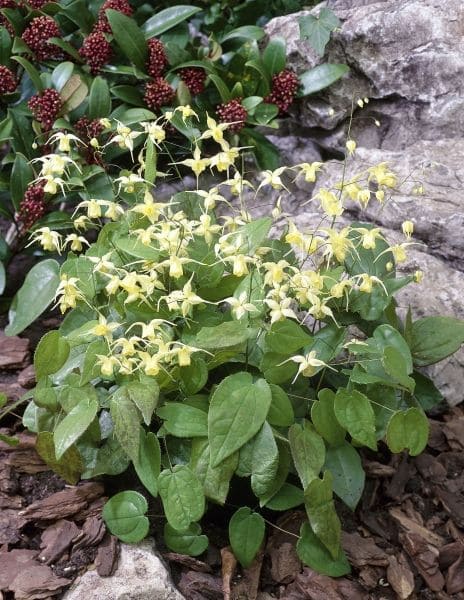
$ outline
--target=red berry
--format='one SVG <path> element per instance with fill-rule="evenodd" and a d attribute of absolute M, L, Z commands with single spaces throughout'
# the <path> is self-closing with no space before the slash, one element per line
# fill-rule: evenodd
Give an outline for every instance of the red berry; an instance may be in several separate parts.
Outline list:
<path fill-rule="evenodd" d="M 147 63 L 147 73 L 153 77 L 157 77 L 161 76 L 168 62 L 164 45 L 160 40 L 153 38 L 148 41 L 148 51 L 149 57 Z"/>
<path fill-rule="evenodd" d="M 148 107 L 156 111 L 163 106 L 169 104 L 175 95 L 175 91 L 165 79 L 161 77 L 156 77 L 153 81 L 146 84 L 144 99 Z"/>
<path fill-rule="evenodd" d="M 44 187 L 44 183 L 39 183 L 34 185 L 30 185 L 25 192 L 24 197 L 19 206 L 18 219 L 22 224 L 22 228 L 24 232 L 28 230 L 45 214 L 46 210 Z"/>
<path fill-rule="evenodd" d="M 101 7 L 99 11 L 98 19 L 94 27 L 94 32 L 99 31 L 105 33 L 112 33 L 111 28 L 106 15 L 106 10 L 110 9 L 115 10 L 127 16 L 131 16 L 133 11 L 132 8 L 127 0 L 106 0 Z"/>
<path fill-rule="evenodd" d="M 206 72 L 202 68 L 192 67 L 185 67 L 178 72 L 180 77 L 187 87 L 192 95 L 196 95 L 201 93 L 204 91 L 206 76 L 207 78 Z"/>
<path fill-rule="evenodd" d="M 5 66 L 0 65 L 0 95 L 14 92 L 16 88 L 18 83 L 14 74 L 10 69 Z"/>
<path fill-rule="evenodd" d="M 291 69 L 286 69 L 272 76 L 271 93 L 265 98 L 265 102 L 272 103 L 277 105 L 281 114 L 286 113 L 293 101 L 300 85 L 298 77 Z"/>
<path fill-rule="evenodd" d="M 48 39 L 55 37 L 60 37 L 60 32 L 58 27 L 54 20 L 48 16 L 41 16 L 33 19 L 23 33 L 22 38 L 32 51 L 38 61 L 50 60 L 58 60 L 63 56 L 62 51 L 56 46 L 48 42 Z"/>
<path fill-rule="evenodd" d="M 41 93 L 31 97 L 28 103 L 29 108 L 33 114 L 34 118 L 41 124 L 44 131 L 48 131 L 52 128 L 53 124 L 57 117 L 62 105 L 61 99 L 59 93 L 55 90 L 51 88 L 47 88 Z"/>
<path fill-rule="evenodd" d="M 103 66 L 108 63 L 112 55 L 112 49 L 110 44 L 102 32 L 97 31 L 97 32 L 92 33 L 86 37 L 82 46 L 79 51 L 79 54 L 85 59 L 86 63 L 90 66 L 90 70 L 93 75 L 97 75 Z"/>
<path fill-rule="evenodd" d="M 241 98 L 237 98 L 226 103 L 219 105 L 216 110 L 220 121 L 223 123 L 230 123 L 228 130 L 233 133 L 237 133 L 245 126 L 245 122 L 248 116 L 248 113 L 241 103 Z"/>
<path fill-rule="evenodd" d="M 14 0 L 0 0 L 0 9 L 9 8 L 17 8 L 17 6 Z"/>

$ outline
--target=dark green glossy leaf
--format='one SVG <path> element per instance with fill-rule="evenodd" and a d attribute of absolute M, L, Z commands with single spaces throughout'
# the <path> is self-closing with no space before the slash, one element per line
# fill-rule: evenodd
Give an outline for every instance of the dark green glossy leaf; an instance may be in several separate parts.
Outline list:
<path fill-rule="evenodd" d="M 70 350 L 70 346 L 66 339 L 62 337 L 58 331 L 50 331 L 43 336 L 38 345 L 34 354 L 34 367 L 36 379 L 55 373 L 63 366 L 68 358 Z"/>
<path fill-rule="evenodd" d="M 91 119 L 97 119 L 103 117 L 107 117 L 111 112 L 111 100 L 108 83 L 103 77 L 97 76 L 93 81 L 90 89 L 88 113 L 88 117 Z"/>
<path fill-rule="evenodd" d="M 358 452 L 350 444 L 345 442 L 344 444 L 336 447 L 329 447 L 327 450 L 325 468 L 329 470 L 333 477 L 333 489 L 336 495 L 350 508 L 354 511 L 361 497 L 364 487 L 365 479 L 365 475 Z"/>
<path fill-rule="evenodd" d="M 332 487 L 333 477 L 329 471 L 325 471 L 323 479 L 313 479 L 306 488 L 304 492 L 305 500 L 305 506 L 312 529 L 316 535 L 328 550 L 333 559 L 338 558 L 340 551 L 341 525 L 334 505 Z"/>
<path fill-rule="evenodd" d="M 323 440 L 306 420 L 303 425 L 295 424 L 291 426 L 288 433 L 291 452 L 296 469 L 302 483 L 303 488 L 306 489 L 310 482 L 318 477 L 325 461 L 325 446 Z"/>
<path fill-rule="evenodd" d="M 144 24 L 142 28 L 147 39 L 158 36 L 188 19 L 201 10 L 201 8 L 189 5 L 177 5 L 165 9 L 158 12 L 147 20 Z"/>
<path fill-rule="evenodd" d="M 115 39 L 125 56 L 135 65 L 143 71 L 145 69 L 148 53 L 147 45 L 145 40 L 145 36 L 134 20 L 118 11 L 109 9 L 106 13 Z"/>

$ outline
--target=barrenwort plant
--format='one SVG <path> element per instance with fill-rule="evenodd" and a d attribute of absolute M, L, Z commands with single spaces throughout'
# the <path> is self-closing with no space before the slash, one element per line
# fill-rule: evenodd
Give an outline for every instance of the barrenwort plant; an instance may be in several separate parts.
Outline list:
<path fill-rule="evenodd" d="M 350 203 L 388 202 L 400 183 L 386 163 L 375 165 L 307 200 L 320 209 L 321 220 L 306 232 L 281 212 L 279 199 L 269 210 L 269 216 L 253 218 L 247 206 L 261 204 L 271 191 L 284 194 L 287 180 L 298 177 L 314 183 L 323 165 L 316 162 L 263 171 L 259 184 L 247 182 L 239 165 L 242 150 L 226 141 L 228 125 L 209 118 L 192 143 L 192 155 L 175 162 L 194 173 L 197 186 L 163 200 L 158 194 L 155 133 L 169 128 L 173 113 L 117 134 L 140 142 L 134 169 L 118 178 L 118 201 L 95 197 L 80 202 L 73 217 L 75 232 L 66 235 L 45 226 L 35 231 L 32 238 L 46 250 L 69 253 L 60 268 L 56 302 L 65 317 L 59 329 L 44 335 L 33 358 L 38 382 L 24 416 L 24 425 L 37 434 L 37 450 L 47 463 L 70 483 L 103 475 L 121 475 L 132 465 L 147 495 L 160 499 L 165 514 L 164 539 L 171 550 L 195 556 L 205 551 L 209 542 L 200 525 L 210 503 L 226 506 L 231 493 L 242 503 L 230 519 L 229 534 L 232 549 L 244 568 L 251 564 L 264 539 L 266 521 L 261 513 L 303 506 L 308 517 L 301 529 L 297 550 L 303 562 L 320 572 L 337 577 L 351 570 L 340 544 L 341 526 L 334 502 L 334 495 L 354 511 L 362 493 L 365 477 L 358 451 L 363 446 L 375 452 L 384 442 L 392 452 L 421 453 L 428 439 L 428 422 L 424 411 L 441 401 L 441 395 L 419 368 L 436 362 L 455 352 L 464 340 L 464 322 L 451 318 L 433 317 L 399 320 L 393 295 L 405 285 L 422 279 L 422 272 L 400 276 L 395 268 L 406 261 L 414 226 L 410 220 L 403 224 L 404 241 L 390 246 L 379 228 L 360 222 L 340 226 L 337 221 Z M 148 534 L 147 497 L 135 490 L 123 490 L 110 499 L 102 512 L 109 529 L 123 541 L 136 542 Z M 65 152 L 48 156 L 47 161 L 65 161 L 59 185 L 68 186 L 72 159 Z M 213 188 L 202 184 L 209 168 L 223 176 Z M 196 121 L 188 106 L 174 111 L 182 119 Z M 98 230 L 98 237 L 91 243 L 84 232 Z M 71 138 L 70 151 L 82 140 Z"/>
<path fill-rule="evenodd" d="M 132 169 L 132 152 L 138 151 L 142 137 L 117 146 L 108 144 L 113 132 L 143 121 L 152 121 L 182 105 L 190 105 L 199 118 L 199 127 L 206 127 L 206 116 L 234 124 L 227 132 L 231 145 L 249 148 L 262 169 L 275 169 L 279 164 L 279 150 L 258 130 L 261 125 L 277 129 L 281 117 L 285 116 L 296 98 L 320 91 L 337 80 L 349 70 L 344 64 L 325 64 L 298 74 L 287 68 L 285 40 L 278 38 L 264 42 L 265 31 L 259 26 L 250 25 L 207 36 L 202 33 L 201 7 L 187 5 L 171 6 L 155 13 L 150 5 L 124 0 L 106 0 L 102 3 L 62 0 L 58 2 L 23 2 L 8 0 L 0 5 L 0 144 L 4 145 L 0 165 L 0 215 L 12 223 L 4 238 L 0 236 L 0 294 L 5 286 L 5 266 L 15 253 L 24 251 L 29 230 L 43 226 L 65 228 L 70 220 L 65 212 L 83 200 L 95 197 L 113 199 L 113 181 L 124 168 Z M 44 183 L 42 191 L 37 188 L 37 164 L 53 151 L 53 144 L 60 133 L 69 136 L 59 140 L 62 149 L 75 134 L 83 143 L 73 147 L 73 157 L 82 186 L 73 194 L 53 182 L 61 176 L 59 168 L 47 174 L 52 179 Z M 167 163 L 180 159 L 187 139 L 191 141 L 197 135 L 177 117 L 164 132 L 162 162 L 167 156 Z M 111 118 L 113 130 L 103 125 L 101 119 Z M 19 333 L 20 329 L 12 325 L 8 333 Z"/>

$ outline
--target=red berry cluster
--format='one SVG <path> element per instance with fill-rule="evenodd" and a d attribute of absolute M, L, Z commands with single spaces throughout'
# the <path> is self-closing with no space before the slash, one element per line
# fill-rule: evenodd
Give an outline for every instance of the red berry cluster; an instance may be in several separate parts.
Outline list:
<path fill-rule="evenodd" d="M 110 9 L 115 10 L 127 16 L 131 16 L 133 11 L 132 8 L 127 0 L 105 0 L 99 11 L 98 19 L 94 27 L 94 32 L 98 31 L 104 33 L 112 33 L 111 28 L 106 15 L 106 10 Z"/>
<path fill-rule="evenodd" d="M 12 38 L 15 36 L 15 31 L 8 19 L 2 14 L 0 14 L 0 26 L 5 27 Z M 13 9 L 17 7 L 14 0 L 0 0 L 0 9 L 7 8 L 13 8 Z"/>
<path fill-rule="evenodd" d="M 175 95 L 175 91 L 165 79 L 161 77 L 156 77 L 154 80 L 146 84 L 144 99 L 149 108 L 156 111 L 160 109 L 161 107 L 170 103 Z"/>
<path fill-rule="evenodd" d="M 32 8 L 38 10 L 39 10 L 47 3 L 55 1 L 53 0 L 27 0 L 27 4 Z"/>
<path fill-rule="evenodd" d="M 192 95 L 196 95 L 201 93 L 204 91 L 206 76 L 207 78 L 206 72 L 202 68 L 194 67 L 185 67 L 178 72 L 180 77 L 187 87 Z"/>
<path fill-rule="evenodd" d="M 148 52 L 147 71 L 150 76 L 155 77 L 160 77 L 164 71 L 168 63 L 164 45 L 159 39 L 153 38 L 148 41 Z"/>
<path fill-rule="evenodd" d="M 18 83 L 14 74 L 10 69 L 5 66 L 0 65 L 0 95 L 14 92 L 16 88 Z"/>
<path fill-rule="evenodd" d="M 46 213 L 46 208 L 44 188 L 44 184 L 40 183 L 28 187 L 20 204 L 18 214 L 18 219 L 22 224 L 23 233 L 28 230 Z"/>
<path fill-rule="evenodd" d="M 275 104 L 279 109 L 280 114 L 286 113 L 293 101 L 300 85 L 298 77 L 291 69 L 286 69 L 272 76 L 271 93 L 265 98 L 265 102 Z"/>
<path fill-rule="evenodd" d="M 241 98 L 236 98 L 226 103 L 222 104 L 217 107 L 216 111 L 221 123 L 231 123 L 228 130 L 234 133 L 238 132 L 245 126 L 245 122 L 248 116 L 248 113 L 241 103 Z"/>
<path fill-rule="evenodd" d="M 103 66 L 108 63 L 112 55 L 112 49 L 104 34 L 100 31 L 95 31 L 86 37 L 82 46 L 79 50 L 79 53 L 90 67 L 90 70 L 93 75 L 97 75 Z"/>
<path fill-rule="evenodd" d="M 55 21 L 50 16 L 41 16 L 33 19 L 22 35 L 22 40 L 29 46 L 38 61 L 50 60 L 59 60 L 62 56 L 62 51 L 56 46 L 48 42 L 49 38 L 56 37 L 60 37 L 60 31 Z"/>
<path fill-rule="evenodd" d="M 14 0 L 0 0 L 0 9 L 9 8 L 17 8 L 17 6 Z"/>
<path fill-rule="evenodd" d="M 34 117 L 41 125 L 43 130 L 47 131 L 51 130 L 53 124 L 57 117 L 62 105 L 61 99 L 59 93 L 55 90 L 51 88 L 47 88 L 42 93 L 32 96 L 28 102 L 28 106 Z"/>
<path fill-rule="evenodd" d="M 104 129 L 99 120 L 91 120 L 87 117 L 82 117 L 74 125 L 78 137 L 86 144 L 85 151 L 85 159 L 88 164 L 97 164 L 103 167 L 103 162 L 101 158 L 101 154 L 89 144 L 91 139 L 96 138 L 102 133 Z"/>

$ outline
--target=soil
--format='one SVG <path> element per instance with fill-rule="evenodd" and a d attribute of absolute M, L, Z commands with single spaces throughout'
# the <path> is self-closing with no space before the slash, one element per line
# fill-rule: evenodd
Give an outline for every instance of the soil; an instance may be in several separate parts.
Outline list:
<path fill-rule="evenodd" d="M 160 520 L 155 518 L 153 527 L 160 551 L 170 565 L 175 583 L 188 600 L 269 600 L 276 598 L 287 600 L 415 599 L 426 600 L 464 599 L 464 408 L 460 406 L 446 409 L 430 418 L 430 437 L 426 452 L 413 459 L 406 454 L 392 456 L 384 446 L 379 453 L 363 450 L 362 457 L 367 476 L 364 494 L 354 514 L 339 502 L 338 507 L 343 527 L 343 546 L 353 567 L 351 576 L 334 579 L 316 573 L 299 562 L 295 549 L 298 531 L 305 517 L 302 511 L 263 514 L 269 523 L 267 539 L 252 567 L 242 570 L 230 551 L 223 509 L 212 508 L 203 520 L 203 529 L 210 539 L 210 548 L 205 554 L 195 559 L 168 552 L 157 532 L 161 532 Z M 20 405 L 0 423 L 0 433 L 14 434 L 20 439 L 19 445 L 12 447 L 0 441 L 0 586 L 4 600 L 60 597 L 80 572 L 96 566 L 102 576 L 110 575 L 117 561 L 117 545 L 107 532 L 101 518 L 101 508 L 107 496 L 117 491 L 114 481 L 88 482 L 71 487 L 47 468 L 34 451 L 34 437 L 22 430 Z M 1 326 L 6 323 L 0 319 L 0 388 L 12 402 L 16 400 L 34 384 L 30 367 L 32 352 L 41 334 L 57 325 L 57 317 L 48 315 L 18 337 L 13 364 L 2 358 Z M 28 568 L 33 576 L 27 591 L 22 588 Z M 160 510 L 155 500 L 149 512 L 159 516 Z M 105 555 L 109 547 L 113 548 L 110 558 Z"/>

